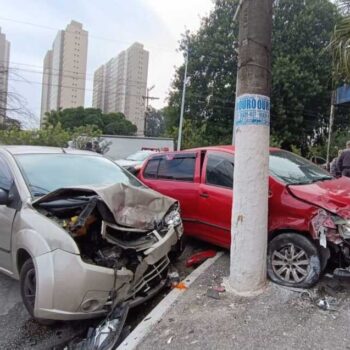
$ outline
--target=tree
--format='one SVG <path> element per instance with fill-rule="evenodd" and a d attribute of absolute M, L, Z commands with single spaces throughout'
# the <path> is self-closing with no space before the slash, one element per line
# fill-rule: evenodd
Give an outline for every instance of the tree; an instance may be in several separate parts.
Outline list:
<path fill-rule="evenodd" d="M 310 146 L 315 143 L 323 142 L 328 129 L 328 120 L 332 86 L 331 81 L 332 73 L 331 64 L 331 56 L 324 50 L 327 46 L 332 29 L 338 18 L 337 8 L 329 0 L 311 0 L 305 1 L 279 0 L 275 6 L 273 45 L 273 66 L 272 71 L 273 81 L 272 102 L 271 133 L 281 140 L 281 147 L 292 150 L 293 146 L 300 148 L 303 155 L 307 155 Z"/>
<path fill-rule="evenodd" d="M 13 128 L 6 130 L 0 130 L 0 144 L 21 145 L 53 146 L 56 147 L 67 147 L 69 141 L 73 141 L 77 148 L 84 148 L 86 142 L 94 139 L 98 139 L 101 135 L 101 131 L 94 126 L 88 126 L 75 128 L 71 130 L 67 130 L 62 127 L 60 123 L 55 124 L 57 125 L 51 125 L 46 128 L 38 130 L 21 130 L 18 128 Z"/>
<path fill-rule="evenodd" d="M 108 115 L 110 117 L 105 119 L 106 124 L 107 122 L 109 123 L 104 126 L 104 131 L 106 134 L 117 135 L 135 135 L 137 131 L 137 127 L 128 120 L 127 121 L 123 113 L 112 113 Z"/>
<path fill-rule="evenodd" d="M 324 140 L 327 129 L 331 84 L 331 55 L 324 50 L 328 44 L 332 30 L 339 16 L 336 6 L 330 0 L 309 0 L 305 1 L 285 0 L 277 0 L 274 5 L 273 50 L 272 74 L 273 80 L 271 123 L 271 135 L 284 147 L 290 149 L 297 146 L 305 156 L 311 146 Z M 200 139 L 196 135 L 196 141 L 184 140 L 188 144 L 194 146 L 231 143 L 234 109 L 237 57 L 235 46 L 237 38 L 237 24 L 233 23 L 232 19 L 237 7 L 237 1 L 217 0 L 214 9 L 210 15 L 202 20 L 201 27 L 197 33 L 186 32 L 179 47 L 183 51 L 188 44 L 189 52 L 188 79 L 185 109 L 185 119 L 190 120 L 193 126 L 201 129 L 202 135 Z M 184 66 L 180 66 L 176 71 L 168 104 L 164 111 L 167 135 L 171 133 L 174 127 L 178 127 Z"/>
<path fill-rule="evenodd" d="M 13 90 L 9 87 L 6 91 L 4 90 L 0 90 L 0 129 L 6 129 L 14 127 L 12 126 L 18 127 L 22 124 L 27 127 L 32 127 L 35 123 L 35 117 L 33 113 L 28 109 L 27 105 L 27 101 L 18 93 Z M 8 67 L 0 64 L 0 77 L 3 76 L 7 77 L 10 75 L 10 71 Z M 25 81 L 25 79 L 20 75 L 13 71 L 11 71 L 11 75 L 14 75 L 17 79 Z"/>
<path fill-rule="evenodd" d="M 335 25 L 331 41 L 328 47 L 332 54 L 333 58 L 333 69 L 334 77 L 335 81 L 341 80 L 350 81 L 350 0 L 341 0 L 338 2 L 340 10 L 344 15 L 340 18 L 339 22 Z"/>
<path fill-rule="evenodd" d="M 128 121 L 123 113 L 114 113 L 104 114 L 100 109 L 79 107 L 77 108 L 73 108 L 61 109 L 56 111 L 54 110 L 46 114 L 46 121 L 43 127 L 45 128 L 51 125 L 56 125 L 60 123 L 64 129 L 70 130 L 74 128 L 86 126 L 90 125 L 90 126 L 94 125 L 104 133 L 110 134 L 133 135 L 137 132 L 137 127 L 129 121 Z"/>
<path fill-rule="evenodd" d="M 203 18 L 200 30 L 196 33 L 186 32 L 180 45 L 180 50 L 184 51 L 187 46 L 189 49 L 188 78 L 186 94 L 185 119 L 190 120 L 193 127 L 202 130 L 203 141 L 200 145 L 223 143 L 231 143 L 232 136 L 232 125 L 234 110 L 234 92 L 236 77 L 237 56 L 234 49 L 234 45 L 237 35 L 238 25 L 232 21 L 236 8 L 237 1 L 221 0 L 216 2 L 215 8 L 209 17 Z M 184 73 L 184 65 L 177 69 L 169 98 L 169 104 L 165 110 L 166 122 L 166 129 L 169 131 L 178 126 L 180 111 L 182 86 Z M 184 143 L 190 144 L 189 140 L 183 139 Z M 198 145 L 192 142 L 193 146 Z M 202 126 L 205 121 L 205 127 Z"/>
<path fill-rule="evenodd" d="M 145 136 L 152 137 L 157 137 L 163 134 L 165 130 L 165 127 L 164 116 L 162 112 L 151 107 L 150 106 L 146 112 L 145 121 Z"/>

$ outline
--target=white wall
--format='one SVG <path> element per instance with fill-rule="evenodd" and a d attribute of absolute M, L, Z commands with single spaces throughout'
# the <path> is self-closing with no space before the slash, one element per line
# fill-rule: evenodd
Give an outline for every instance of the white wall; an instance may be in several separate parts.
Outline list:
<path fill-rule="evenodd" d="M 109 148 L 111 149 L 105 154 L 114 160 L 124 158 L 138 151 L 143 147 L 156 148 L 163 148 L 167 147 L 170 151 L 174 151 L 174 143 L 173 139 L 163 138 L 134 137 L 120 136 L 109 136 L 107 135 L 102 137 L 107 141 L 112 143 Z"/>

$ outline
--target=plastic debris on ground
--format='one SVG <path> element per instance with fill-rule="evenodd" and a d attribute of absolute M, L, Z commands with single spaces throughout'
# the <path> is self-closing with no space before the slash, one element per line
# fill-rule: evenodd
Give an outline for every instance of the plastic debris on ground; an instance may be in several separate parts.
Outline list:
<path fill-rule="evenodd" d="M 214 290 L 220 293 L 224 293 L 226 290 L 224 286 L 216 286 L 212 288 L 214 289 Z"/>
<path fill-rule="evenodd" d="M 200 264 L 209 258 L 211 258 L 215 256 L 217 251 L 209 249 L 211 250 L 207 250 L 199 252 L 193 255 L 187 259 L 186 263 L 186 267 L 191 267 L 196 266 Z"/>
<path fill-rule="evenodd" d="M 337 305 L 338 303 L 336 298 L 330 297 L 323 297 L 317 301 L 317 306 L 321 309 L 327 311 L 336 311 L 338 310 Z"/>
<path fill-rule="evenodd" d="M 206 295 L 210 298 L 219 300 L 221 297 L 220 298 L 220 293 L 212 288 L 209 288 L 207 291 Z"/>
<path fill-rule="evenodd" d="M 90 328 L 86 338 L 82 340 L 73 340 L 64 350 L 112 350 L 116 348 L 123 333 L 123 328 L 128 314 L 129 308 L 128 304 L 123 304 L 123 305 L 115 307 L 107 317 L 95 328 Z"/>
<path fill-rule="evenodd" d="M 180 276 L 178 272 L 177 271 L 173 271 L 168 273 L 168 284 L 171 288 L 175 288 L 180 282 Z"/>
<path fill-rule="evenodd" d="M 335 277 L 339 278 L 340 279 L 350 279 L 350 269 L 348 268 L 336 268 L 333 273 Z"/>
<path fill-rule="evenodd" d="M 180 282 L 176 284 L 176 286 L 175 284 L 173 288 L 180 289 L 180 290 L 184 290 L 188 289 L 187 285 L 183 282 Z"/>

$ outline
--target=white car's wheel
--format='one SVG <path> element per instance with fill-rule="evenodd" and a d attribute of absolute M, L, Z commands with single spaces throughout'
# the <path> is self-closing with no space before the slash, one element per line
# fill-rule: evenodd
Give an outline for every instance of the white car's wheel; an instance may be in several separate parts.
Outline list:
<path fill-rule="evenodd" d="M 20 286 L 22 299 L 25 306 L 30 315 L 35 318 L 38 323 L 45 325 L 50 325 L 56 322 L 54 320 L 40 319 L 34 317 L 34 311 L 36 292 L 36 274 L 35 267 L 32 260 L 28 259 L 23 265 L 20 272 Z"/>

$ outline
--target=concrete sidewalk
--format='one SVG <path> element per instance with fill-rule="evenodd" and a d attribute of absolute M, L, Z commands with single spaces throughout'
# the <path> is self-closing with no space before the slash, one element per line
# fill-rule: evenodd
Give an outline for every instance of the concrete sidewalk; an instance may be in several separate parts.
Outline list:
<path fill-rule="evenodd" d="M 222 277 L 228 276 L 229 270 L 229 257 L 226 253 L 195 280 L 191 285 L 164 314 L 159 322 L 155 325 L 137 347 L 138 350 L 151 349 L 192 349 L 293 349 L 350 349 L 349 330 L 350 323 L 349 292 L 343 292 L 336 295 L 337 303 L 337 311 L 323 311 L 316 304 L 313 298 L 305 297 L 301 293 L 285 289 L 271 283 L 270 282 L 265 293 L 257 297 L 249 299 L 244 299 L 225 293 L 220 293 L 220 300 L 207 296 L 208 287 L 221 285 Z"/>

